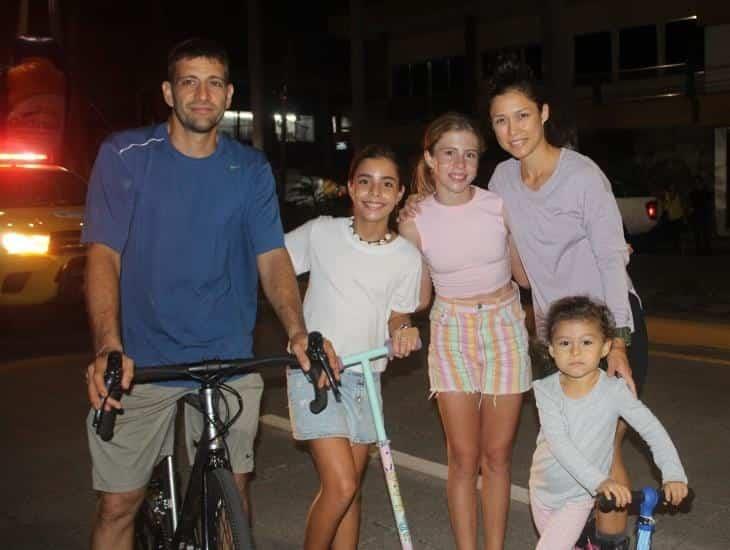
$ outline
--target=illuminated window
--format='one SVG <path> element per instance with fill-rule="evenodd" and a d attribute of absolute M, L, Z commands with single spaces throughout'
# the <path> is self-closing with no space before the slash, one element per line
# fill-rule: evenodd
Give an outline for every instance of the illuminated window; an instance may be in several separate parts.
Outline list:
<path fill-rule="evenodd" d="M 248 142 L 252 141 L 253 125 L 253 114 L 249 111 L 226 111 L 222 120 L 219 126 L 220 131 L 239 141 Z"/>
<path fill-rule="evenodd" d="M 286 142 L 304 142 L 313 143 L 315 139 L 314 124 L 314 117 L 310 115 L 303 115 L 288 113 L 286 115 Z M 278 142 L 282 140 L 282 117 L 280 113 L 275 113 L 273 116 L 275 124 L 275 130 Z"/>

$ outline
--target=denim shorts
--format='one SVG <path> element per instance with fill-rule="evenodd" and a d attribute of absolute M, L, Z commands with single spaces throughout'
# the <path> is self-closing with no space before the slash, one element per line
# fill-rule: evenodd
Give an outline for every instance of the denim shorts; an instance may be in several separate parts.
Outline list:
<path fill-rule="evenodd" d="M 309 405 L 314 396 L 313 385 L 300 369 L 287 369 L 287 388 L 290 418 L 294 440 L 303 440 L 341 437 L 349 439 L 352 444 L 367 444 L 377 442 L 377 437 L 371 411 L 363 374 L 347 370 L 341 373 L 341 384 L 339 388 L 342 396 L 341 402 L 336 402 L 332 392 L 328 391 L 328 405 L 321 413 L 315 414 L 310 411 Z M 382 407 L 381 385 L 379 373 L 373 373 L 379 406 Z"/>

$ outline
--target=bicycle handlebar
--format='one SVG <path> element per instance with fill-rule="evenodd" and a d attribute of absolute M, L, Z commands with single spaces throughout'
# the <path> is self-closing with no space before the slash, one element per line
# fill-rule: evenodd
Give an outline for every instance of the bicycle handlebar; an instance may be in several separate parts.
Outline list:
<path fill-rule="evenodd" d="M 655 507 L 667 507 L 672 505 L 663 501 L 664 495 L 662 488 L 645 487 L 644 489 L 631 491 L 631 502 L 630 506 L 642 506 L 647 498 L 656 498 L 655 502 L 646 502 L 650 505 L 652 513 Z M 611 512 L 616 511 L 615 499 L 606 497 L 602 492 L 597 497 L 599 509 L 603 512 Z M 679 506 L 674 508 L 683 509 L 690 505 L 695 496 L 693 489 L 689 487 L 688 494 Z"/>
<path fill-rule="evenodd" d="M 218 359 L 198 362 L 146 367 L 141 367 L 136 370 L 133 382 L 137 384 L 177 380 L 224 379 L 235 375 L 248 373 L 265 366 L 280 366 L 299 365 L 295 356 L 290 354 L 279 356 L 222 360 Z M 306 373 L 314 387 L 314 398 L 310 404 L 310 410 L 317 415 L 327 406 L 327 387 L 319 388 L 318 383 L 321 373 L 325 372 L 336 399 L 339 403 L 341 397 L 333 371 L 327 359 L 321 334 L 314 332 L 309 335 L 308 352 L 311 369 Z M 122 395 L 121 383 L 122 363 L 122 352 L 115 351 L 108 354 L 104 381 L 109 396 L 119 401 Z M 105 412 L 106 397 L 100 407 L 95 413 L 92 425 L 103 441 L 112 440 L 116 417 L 121 412 L 115 408 Z"/>

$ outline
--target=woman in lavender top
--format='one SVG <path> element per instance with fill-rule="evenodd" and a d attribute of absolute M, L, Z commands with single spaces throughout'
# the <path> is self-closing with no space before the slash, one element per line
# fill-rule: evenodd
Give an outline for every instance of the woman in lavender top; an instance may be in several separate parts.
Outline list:
<path fill-rule="evenodd" d="M 598 166 L 588 157 L 550 142 L 544 129 L 550 118 L 550 108 L 542 97 L 529 67 L 506 59 L 498 65 L 490 81 L 489 100 L 490 122 L 499 145 L 513 157 L 498 165 L 488 186 L 503 198 L 506 214 L 510 217 L 514 240 L 525 267 L 532 291 L 538 337 L 546 339 L 544 316 L 553 302 L 568 295 L 584 294 L 606 304 L 614 317 L 618 328 L 607 358 L 608 374 L 622 377 L 634 394 L 645 378 L 648 362 L 648 340 L 640 303 L 626 271 L 627 251 L 620 214 L 608 180 Z M 621 457 L 621 444 L 627 427 L 622 421 L 616 433 L 611 478 L 626 486 L 631 485 Z M 597 515 L 598 534 L 613 535 L 624 532 L 626 525 L 626 512 L 617 512 Z"/>

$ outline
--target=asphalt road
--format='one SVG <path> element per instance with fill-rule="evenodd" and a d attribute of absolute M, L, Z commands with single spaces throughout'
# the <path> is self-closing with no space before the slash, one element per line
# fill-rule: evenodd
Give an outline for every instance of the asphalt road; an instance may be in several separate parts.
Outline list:
<path fill-rule="evenodd" d="M 3 503 L 0 507 L 0 538 L 7 549 L 72 549 L 85 548 L 94 506 L 83 422 L 87 408 L 81 369 L 89 357 L 88 336 L 83 315 L 65 312 L 1 320 L 0 324 L 0 386 L 3 408 L 0 430 L 4 451 L 0 460 L 3 476 Z M 656 548 L 681 549 L 727 549 L 730 545 L 730 529 L 725 520 L 730 513 L 727 465 L 730 431 L 726 388 L 730 387 L 730 358 L 709 354 L 703 349 L 654 348 L 645 400 L 674 437 L 698 497 L 692 512 L 659 518 Z M 257 476 L 252 486 L 256 535 L 261 549 L 298 549 L 307 507 L 317 485 L 307 454 L 293 444 L 286 432 L 264 426 L 257 451 Z M 428 401 L 423 354 L 404 361 L 393 363 L 385 377 L 384 396 L 387 427 L 394 449 L 439 465 L 446 462 L 443 438 L 433 402 Z M 441 479 L 399 468 L 402 490 L 417 548 L 452 548 Z M 365 509 L 361 549 L 397 548 L 382 477 L 374 460 L 365 484 Z M 523 411 L 513 462 L 513 484 L 524 488 L 537 429 L 534 405 L 528 401 Z M 507 549 L 530 548 L 535 539 L 526 505 L 516 500 L 512 507 Z M 269 372 L 262 413 L 285 418 L 287 413 L 282 375 Z M 655 475 L 642 445 L 630 441 L 625 452 L 636 484 L 654 483 Z M 284 337 L 269 315 L 264 315 L 257 331 L 257 353 L 280 352 Z"/>

